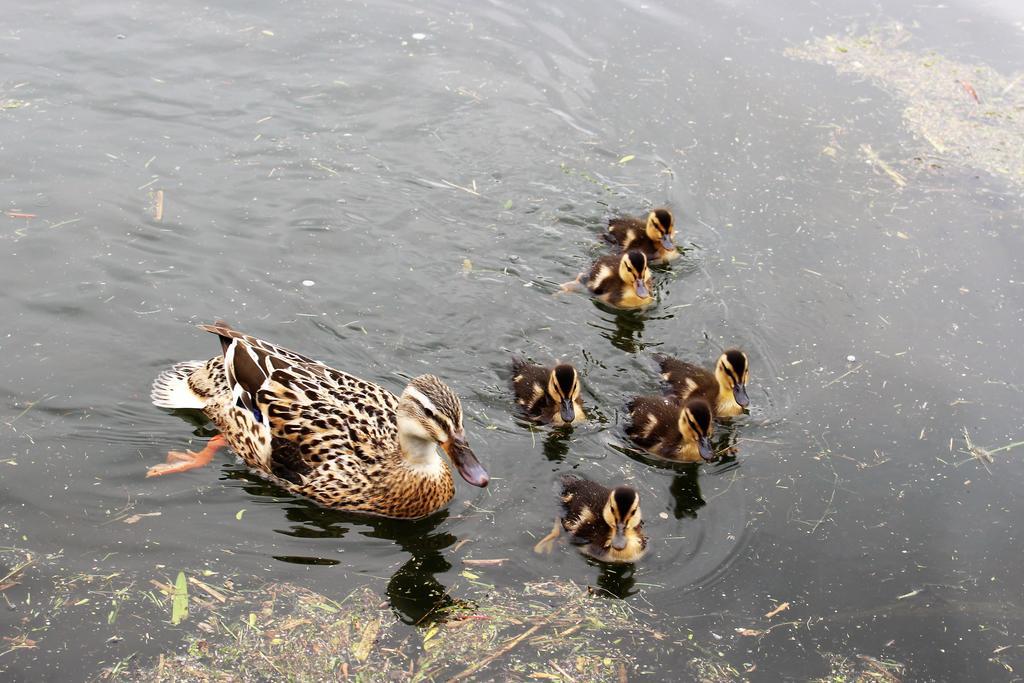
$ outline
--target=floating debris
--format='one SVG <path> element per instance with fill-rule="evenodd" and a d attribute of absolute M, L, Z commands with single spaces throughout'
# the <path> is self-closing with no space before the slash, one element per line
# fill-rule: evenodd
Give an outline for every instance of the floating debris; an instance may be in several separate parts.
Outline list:
<path fill-rule="evenodd" d="M 913 36 L 899 25 L 858 36 L 828 36 L 785 50 L 790 57 L 833 66 L 840 74 L 854 74 L 870 79 L 874 84 L 904 101 L 903 119 L 908 128 L 927 142 L 948 162 L 983 170 L 1024 186 L 1024 117 L 1019 115 L 1024 106 L 1024 89 L 1014 87 L 1023 76 L 1008 77 L 983 64 L 962 63 L 933 52 L 915 52 L 905 48 Z M 869 145 L 862 145 L 860 150 L 901 188 L 907 179 L 890 165 L 882 161 Z"/>
<path fill-rule="evenodd" d="M 177 625 L 187 618 L 189 601 L 187 582 L 184 572 L 179 572 L 174 587 L 172 601 L 172 610 L 171 621 L 172 625 Z"/>
<path fill-rule="evenodd" d="M 153 220 L 161 223 L 164 211 L 164 190 L 156 190 L 153 194 Z"/>

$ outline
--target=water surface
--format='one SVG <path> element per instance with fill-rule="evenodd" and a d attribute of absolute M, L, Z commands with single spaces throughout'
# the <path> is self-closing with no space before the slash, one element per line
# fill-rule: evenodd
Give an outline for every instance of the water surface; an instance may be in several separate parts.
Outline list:
<path fill-rule="evenodd" d="M 1021 345 L 1022 227 L 1019 189 L 1005 179 L 947 163 L 901 125 L 901 103 L 871 83 L 784 56 L 785 47 L 822 35 L 901 21 L 914 36 L 907 48 L 1013 72 L 1024 53 L 1019 8 L 999 4 L 831 3 L 827 10 L 778 0 L 753 8 L 734 3 L 591 2 L 586 5 L 310 2 L 11 5 L 3 12 L 0 140 L 3 180 L 0 370 L 4 543 L 45 553 L 62 551 L 61 571 L 146 576 L 198 568 L 298 583 L 337 597 L 370 582 L 413 629 L 444 595 L 465 588 L 460 559 L 508 557 L 486 580 L 507 587 L 544 576 L 567 578 L 681 623 L 751 677 L 803 679 L 828 673 L 830 654 L 898 660 L 914 679 L 1008 678 L 1023 667 L 1020 645 L 1021 451 L 1008 450 L 986 464 L 966 454 L 963 430 L 989 448 L 1020 440 L 1024 366 L 1013 351 Z M 170 448 L 200 445 L 211 432 L 149 405 L 149 382 L 168 363 L 214 355 L 218 342 L 192 325 L 218 318 L 398 391 L 409 376 L 433 371 L 462 395 L 471 443 L 493 477 L 488 490 L 460 486 L 449 510 L 414 524 L 369 520 L 320 509 L 253 478 L 228 456 L 180 477 L 143 478 Z M 650 354 L 657 349 L 710 365 L 722 344 L 744 347 L 751 360 L 751 412 L 720 432 L 736 458 L 713 467 L 660 467 L 623 451 L 621 406 L 629 396 L 658 388 Z M 645 314 L 615 314 L 579 296 L 551 296 L 603 250 L 597 238 L 609 216 L 660 204 L 674 207 L 686 256 L 658 274 L 659 304 Z M 631 572 L 601 567 L 566 549 L 547 559 L 531 553 L 555 513 L 550 483 L 566 470 L 639 488 L 652 553 Z M 86 611 L 56 627 L 43 647 L 4 654 L 0 668 L 18 680 L 75 679 L 133 651 L 143 661 L 168 649 L 160 640 L 105 641 L 128 628 Z M 531 430 L 514 417 L 507 385 L 510 353 L 577 363 L 594 420 L 570 435 Z M 33 598 L 24 586 L 8 589 L 2 628 L 13 634 Z M 666 651 L 651 657 L 660 678 L 687 676 L 686 660 Z M 859 153 L 865 143 L 908 178 L 900 187 Z M 756 639 L 735 632 L 793 621 Z M 161 513 L 126 526 L 124 513 Z M 792 608 L 769 621 L 762 616 L 784 601 Z"/>

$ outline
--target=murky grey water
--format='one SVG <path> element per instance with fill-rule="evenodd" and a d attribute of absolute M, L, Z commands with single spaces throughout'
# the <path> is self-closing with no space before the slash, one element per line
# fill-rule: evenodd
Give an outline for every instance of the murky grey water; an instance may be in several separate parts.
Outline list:
<path fill-rule="evenodd" d="M 1021 670 L 1021 450 L 1006 450 L 985 464 L 964 453 L 963 429 L 991 448 L 1021 439 L 1022 229 L 1020 197 L 1009 183 L 938 163 L 900 124 L 900 105 L 871 85 L 783 56 L 785 46 L 827 33 L 899 19 L 913 28 L 915 47 L 1013 72 L 1024 52 L 1019 9 L 905 2 L 806 8 L 794 3 L 526 3 L 282 3 L 7 4 L 0 36 L 0 161 L 3 171 L 0 374 L 3 396 L 0 466 L 5 544 L 62 553 L 66 571 L 149 573 L 203 567 L 300 583 L 336 595 L 373 581 L 407 622 L 416 622 L 446 591 L 459 594 L 461 557 L 511 557 L 485 574 L 496 585 L 555 575 L 602 588 L 666 618 L 687 617 L 695 633 L 756 679 L 825 674 L 828 652 L 903 661 L 912 679 L 1006 678 Z M 431 371 L 447 379 L 463 397 L 472 444 L 494 478 L 486 492 L 462 485 L 449 511 L 413 525 L 371 521 L 320 510 L 249 477 L 230 457 L 185 475 L 146 480 L 145 468 L 188 442 L 194 426 L 148 405 L 149 382 L 169 362 L 214 355 L 217 341 L 192 325 L 217 318 L 398 390 L 405 376 Z M 752 410 L 723 437 L 738 448 L 736 461 L 715 467 L 660 468 L 621 452 L 621 405 L 627 396 L 657 386 L 649 355 L 655 349 L 710 363 L 717 353 L 715 343 L 742 345 L 752 358 Z M 617 316 L 580 297 L 551 297 L 554 283 L 569 279 L 601 250 L 597 237 L 607 216 L 663 203 L 675 207 L 687 255 L 658 276 L 660 303 L 646 314 Z M 654 552 L 632 571 L 608 570 L 567 551 L 548 559 L 529 552 L 550 524 L 554 475 L 573 469 L 604 481 L 629 480 L 640 490 Z M 576 361 L 596 420 L 568 437 L 529 430 L 513 417 L 507 386 L 509 353 Z M 21 681 L 89 676 L 130 648 L 103 642 L 117 627 L 85 612 L 52 645 L 3 654 L 0 669 Z M 4 591 L 3 630 L 14 634 L 26 608 L 23 587 Z M 909 178 L 900 188 L 857 152 L 865 143 Z M 684 666 L 667 648 L 650 663 L 668 680 Z M 141 659 L 164 651 L 164 642 L 130 642 Z M 114 520 L 124 510 L 159 514 L 130 526 Z M 736 629 L 797 621 L 754 639 Z M 770 623 L 762 615 L 784 600 L 793 606 Z M 152 219 L 157 190 L 163 191 L 163 220 Z"/>

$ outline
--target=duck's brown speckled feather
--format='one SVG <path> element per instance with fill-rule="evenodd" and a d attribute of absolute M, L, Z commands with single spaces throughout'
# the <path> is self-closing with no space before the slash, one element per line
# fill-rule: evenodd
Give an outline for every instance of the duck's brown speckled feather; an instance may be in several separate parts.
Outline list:
<path fill-rule="evenodd" d="M 549 379 L 550 370 L 539 365 L 531 364 L 519 357 L 514 357 L 512 361 L 512 384 L 517 403 L 529 417 L 533 417 L 542 414 L 552 402 L 546 390 Z"/>
<path fill-rule="evenodd" d="M 612 242 L 617 245 L 623 250 L 634 248 L 643 250 L 648 257 L 652 258 L 658 255 L 655 245 L 646 234 L 646 218 L 628 217 L 616 217 L 609 220 L 608 234 Z"/>
<path fill-rule="evenodd" d="M 626 430 L 627 435 L 640 447 L 662 457 L 674 459 L 684 441 L 679 429 L 678 423 L 680 411 L 680 404 L 674 397 L 656 396 L 640 396 L 631 400 L 627 407 L 631 420 Z"/>
<path fill-rule="evenodd" d="M 274 344 L 249 336 L 220 323 L 201 327 L 220 336 L 226 356 L 211 359 L 188 377 L 189 388 L 206 402 L 203 409 L 247 465 L 287 489 L 330 507 L 396 517 L 419 517 L 435 511 L 448 502 L 455 492 L 449 468 L 443 462 L 434 472 L 415 471 L 404 462 L 397 439 L 397 397 L 386 389 Z"/>
<path fill-rule="evenodd" d="M 718 401 L 719 385 L 713 373 L 699 366 L 666 355 L 656 354 L 655 359 L 660 368 L 662 377 L 670 387 L 671 391 L 680 401 L 684 401 L 694 395 L 701 396 L 713 406 Z"/>

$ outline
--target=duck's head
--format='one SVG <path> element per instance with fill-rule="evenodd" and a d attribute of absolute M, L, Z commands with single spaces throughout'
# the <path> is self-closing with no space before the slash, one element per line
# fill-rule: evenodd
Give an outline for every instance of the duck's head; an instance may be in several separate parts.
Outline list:
<path fill-rule="evenodd" d="M 659 208 L 653 210 L 649 213 L 646 225 L 646 234 L 653 241 L 660 244 L 662 248 L 669 252 L 677 249 L 674 240 L 675 232 L 674 221 L 672 213 L 667 208 Z"/>
<path fill-rule="evenodd" d="M 432 375 L 422 375 L 411 380 L 400 397 L 397 413 L 397 424 L 399 439 L 408 457 L 415 459 L 425 453 L 434 453 L 433 445 L 440 445 L 460 474 L 467 482 L 475 486 L 484 487 L 489 483 L 489 476 L 468 445 L 462 421 L 462 410 L 460 401 L 453 391 L 437 377 Z"/>
<path fill-rule="evenodd" d="M 748 406 L 749 402 L 746 386 L 749 376 L 748 359 L 744 352 L 738 349 L 728 349 L 722 353 L 716 364 L 715 373 L 721 393 L 727 396 L 731 394 L 738 405 L 742 407 Z"/>
<path fill-rule="evenodd" d="M 575 403 L 580 395 L 580 385 L 577 371 L 571 364 L 559 364 L 553 368 L 550 374 L 547 389 L 548 396 L 559 406 L 560 414 L 562 421 L 568 424 L 573 422 L 576 418 Z"/>
<path fill-rule="evenodd" d="M 642 522 L 638 493 L 632 488 L 628 486 L 617 486 L 611 491 L 602 511 L 602 518 L 611 530 L 610 538 L 606 539 L 604 547 L 620 551 L 626 548 L 629 535 L 634 534 Z"/>
<path fill-rule="evenodd" d="M 712 408 L 704 398 L 691 398 L 681 407 L 678 426 L 685 442 L 695 444 L 702 459 L 709 462 L 715 460 L 716 456 L 711 441 L 713 430 Z"/>
<path fill-rule="evenodd" d="M 648 299 L 652 297 L 651 288 L 651 276 L 648 268 L 647 259 L 643 252 L 636 250 L 629 250 L 621 256 L 619 267 L 619 276 L 626 285 L 633 288 L 637 297 L 641 299 Z"/>

